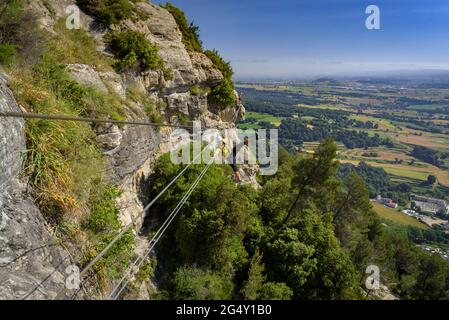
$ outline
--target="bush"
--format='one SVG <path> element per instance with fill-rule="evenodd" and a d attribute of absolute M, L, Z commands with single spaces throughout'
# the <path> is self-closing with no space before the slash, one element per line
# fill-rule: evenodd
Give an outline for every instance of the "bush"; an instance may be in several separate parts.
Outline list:
<path fill-rule="evenodd" d="M 110 185 L 106 185 L 100 189 L 103 189 L 94 193 L 96 194 L 91 197 L 92 209 L 91 213 L 85 224 L 86 228 L 87 228 L 95 233 L 107 232 L 111 231 L 120 230 L 121 225 L 117 217 L 118 215 L 118 210 L 115 205 L 115 198 L 119 196 L 120 192 L 114 187 Z"/>
<path fill-rule="evenodd" d="M 190 122 L 190 120 L 189 116 L 183 113 L 178 113 L 177 118 L 178 116 L 179 123 L 184 126 L 188 126 Z"/>
<path fill-rule="evenodd" d="M 223 300 L 230 299 L 233 287 L 232 281 L 225 279 L 219 275 L 210 271 L 186 267 L 180 267 L 174 275 L 173 284 L 173 298 L 177 300 Z"/>
<path fill-rule="evenodd" d="M 193 21 L 189 24 L 187 19 L 183 11 L 182 11 L 171 3 L 167 2 L 165 6 L 161 5 L 161 7 L 165 9 L 171 13 L 175 20 L 182 34 L 182 39 L 185 46 L 188 51 L 203 52 L 202 43 L 199 38 L 199 28 L 193 24 Z"/>
<path fill-rule="evenodd" d="M 237 101 L 236 102 L 236 97 L 234 91 L 234 86 L 231 80 L 225 79 L 223 79 L 218 85 L 213 88 L 210 95 L 212 102 L 218 105 L 223 108 L 224 108 L 231 105 L 235 105 Z"/>
<path fill-rule="evenodd" d="M 154 272 L 157 262 L 156 258 L 153 256 L 150 261 L 146 260 L 143 263 L 138 272 L 137 272 L 135 277 L 136 281 L 141 282 L 151 279 L 154 275 Z"/>
<path fill-rule="evenodd" d="M 196 96 L 200 95 L 200 88 L 197 86 L 191 86 L 189 90 L 191 95 Z"/>
<path fill-rule="evenodd" d="M 173 69 L 169 67 L 167 68 L 163 68 L 164 78 L 166 81 L 170 81 L 173 80 L 174 76 L 173 71 Z"/>
<path fill-rule="evenodd" d="M 222 74 L 224 78 L 217 86 L 213 88 L 211 92 L 211 96 L 212 102 L 217 104 L 223 108 L 237 103 L 235 94 L 235 90 L 234 85 L 232 80 L 233 72 L 231 65 L 222 58 L 216 50 L 208 50 L 203 53 L 210 58 L 214 65 Z"/>
<path fill-rule="evenodd" d="M 136 31 L 128 30 L 123 32 L 114 32 L 107 34 L 106 41 L 117 60 L 114 66 L 116 69 L 120 70 L 138 63 L 142 71 L 153 70 L 164 70 L 163 62 L 159 55 L 157 46 L 151 43 L 145 36 L 145 35 Z"/>
<path fill-rule="evenodd" d="M 224 77 L 225 78 L 231 80 L 233 75 L 233 71 L 230 62 L 226 62 L 219 54 L 217 50 L 213 49 L 215 50 L 208 50 L 203 53 L 210 58 L 214 65 L 218 70 L 220 70 Z"/>
<path fill-rule="evenodd" d="M 133 17 L 134 11 L 134 6 L 130 1 L 126 0 L 77 0 L 77 3 L 80 8 L 88 14 L 93 16 L 99 21 L 107 26 L 119 23 L 123 20 Z"/>

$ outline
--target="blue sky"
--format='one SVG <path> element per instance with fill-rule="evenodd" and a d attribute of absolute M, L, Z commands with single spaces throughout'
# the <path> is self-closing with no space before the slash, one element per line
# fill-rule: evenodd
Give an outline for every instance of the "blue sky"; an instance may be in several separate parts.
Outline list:
<path fill-rule="evenodd" d="M 449 69 L 449 0 L 296 0 L 172 0 L 171 2 L 185 11 L 186 15 L 200 27 L 201 37 L 205 48 L 217 48 L 226 60 L 231 61 L 237 77 L 294 77 L 357 73 L 376 71 L 422 69 Z M 366 30 L 365 21 L 368 16 L 365 12 L 366 7 L 372 4 L 377 5 L 381 12 L 381 30 Z M 156 3 L 165 3 L 165 1 L 152 1 Z"/>

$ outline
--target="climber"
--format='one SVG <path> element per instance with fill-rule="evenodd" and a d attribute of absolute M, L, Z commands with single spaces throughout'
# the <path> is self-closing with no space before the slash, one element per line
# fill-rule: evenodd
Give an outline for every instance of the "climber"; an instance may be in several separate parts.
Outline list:
<path fill-rule="evenodd" d="M 234 176 L 235 182 L 239 183 L 243 182 L 242 181 L 241 175 L 236 162 L 236 156 L 238 152 L 237 147 L 239 146 L 237 145 L 233 148 L 232 152 L 233 160 L 231 164 L 231 166 L 234 172 Z M 240 150 L 241 146 L 239 149 Z"/>
<path fill-rule="evenodd" d="M 244 117 L 243 97 L 244 96 L 240 93 L 237 93 L 237 106 L 238 106 L 236 114 L 236 120 L 239 119 L 243 119 Z"/>
<path fill-rule="evenodd" d="M 245 138 L 243 143 L 236 144 L 233 148 L 232 151 L 232 162 L 229 164 L 233 170 L 234 174 L 234 181 L 238 183 L 244 182 L 243 181 L 241 175 L 241 174 L 237 165 L 237 155 L 241 150 L 243 148 L 248 148 L 249 143 L 248 138 Z M 227 158 L 228 156 L 228 149 L 225 141 L 223 139 L 221 142 L 221 146 L 223 159 Z M 257 133 L 256 136 L 256 142 L 258 138 L 258 137 Z"/>
<path fill-rule="evenodd" d="M 234 172 L 234 176 L 233 177 L 235 182 L 240 183 L 242 182 L 241 174 L 240 173 L 237 165 L 236 162 L 237 146 L 233 146 L 235 147 L 232 150 L 232 160 L 229 164 Z M 221 150 L 223 159 L 227 159 L 228 158 L 229 150 L 225 141 L 226 140 L 222 140 L 221 143 Z"/>
<path fill-rule="evenodd" d="M 243 103 L 243 94 L 241 93 L 236 94 L 238 95 L 238 106 L 240 107 Z"/>

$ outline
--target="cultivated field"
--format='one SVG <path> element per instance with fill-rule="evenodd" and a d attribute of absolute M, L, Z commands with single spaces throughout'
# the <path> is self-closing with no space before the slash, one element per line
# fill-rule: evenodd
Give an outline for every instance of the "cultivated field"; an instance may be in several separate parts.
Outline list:
<path fill-rule="evenodd" d="M 409 184 L 412 188 L 412 192 L 449 200 L 449 170 L 443 168 L 449 164 L 449 140 L 449 89 L 412 86 L 406 83 L 398 85 L 393 83 L 366 83 L 350 80 L 340 81 L 333 79 L 320 79 L 316 81 L 299 81 L 294 84 L 273 83 L 269 84 L 246 84 L 237 87 L 255 90 L 245 93 L 252 99 L 258 101 L 253 110 L 250 105 L 246 110 L 259 112 L 249 112 L 246 118 L 256 120 L 244 123 L 241 128 L 254 128 L 263 127 L 266 122 L 278 126 L 283 121 L 299 121 L 312 132 L 301 131 L 299 135 L 290 135 L 285 143 L 293 150 L 300 150 L 305 153 L 313 153 L 318 143 L 315 132 L 327 130 L 338 133 L 344 131 L 368 134 L 368 138 L 358 137 L 352 133 L 354 143 L 350 144 L 347 138 L 350 134 L 342 135 L 338 144 L 338 159 L 343 163 L 350 163 L 356 165 L 363 161 L 372 166 L 383 168 L 390 176 L 393 183 Z M 426 147 L 438 153 L 439 167 L 414 157 L 412 152 L 416 146 Z M 435 176 L 439 184 L 427 184 L 429 175 Z M 369 138 L 375 137 L 383 142 L 379 143 L 368 143 Z M 367 147 L 360 147 L 360 140 L 365 140 Z M 291 115 L 286 118 L 278 117 L 287 113 Z M 277 108 L 284 111 L 278 113 Z"/>
<path fill-rule="evenodd" d="M 416 219 L 396 210 L 389 208 L 383 205 L 376 202 L 372 202 L 373 207 L 376 212 L 380 217 L 400 224 L 415 227 L 421 229 L 429 229 L 426 225 Z"/>
<path fill-rule="evenodd" d="M 421 164 L 423 167 L 414 166 L 410 165 L 385 163 L 372 161 L 363 160 L 368 164 L 375 167 L 382 167 L 385 171 L 394 176 L 402 177 L 407 178 L 418 180 L 425 181 L 429 175 L 435 175 L 438 181 L 441 185 L 445 187 L 449 187 L 449 175 L 448 171 L 441 169 L 431 165 L 425 164 Z M 350 163 L 355 165 L 359 164 L 361 160 L 351 160 L 341 159 L 340 162 L 343 163 Z"/>

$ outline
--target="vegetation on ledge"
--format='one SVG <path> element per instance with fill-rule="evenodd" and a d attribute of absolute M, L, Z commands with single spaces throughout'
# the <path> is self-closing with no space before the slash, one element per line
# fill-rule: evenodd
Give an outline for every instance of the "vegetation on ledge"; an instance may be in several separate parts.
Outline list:
<path fill-rule="evenodd" d="M 235 89 L 234 84 L 232 80 L 233 72 L 232 68 L 229 62 L 226 62 L 219 54 L 217 50 L 208 50 L 204 52 L 211 60 L 216 68 L 223 74 L 224 78 L 220 83 L 211 90 L 211 98 L 212 102 L 224 108 L 228 106 L 236 105 L 237 101 L 236 102 Z"/>
<path fill-rule="evenodd" d="M 236 104 L 236 97 L 234 91 L 234 85 L 232 81 L 228 79 L 224 79 L 216 86 L 211 90 L 210 97 L 212 102 L 218 105 L 223 108 L 228 106 L 232 106 Z"/>
<path fill-rule="evenodd" d="M 88 14 L 93 16 L 100 22 L 107 26 L 117 24 L 122 21 L 126 19 L 133 18 L 137 16 L 141 16 L 143 14 L 136 10 L 132 2 L 142 2 L 137 0 L 77 0 L 77 5 L 84 11 Z"/>
<path fill-rule="evenodd" d="M 112 32 L 106 35 L 105 39 L 110 49 L 115 56 L 117 60 L 114 64 L 115 68 L 120 71 L 127 67 L 133 66 L 137 63 L 142 71 L 163 69 L 163 62 L 158 53 L 158 48 L 147 39 L 144 34 L 136 31 L 128 30 L 123 32 Z"/>
<path fill-rule="evenodd" d="M 202 43 L 199 37 L 199 27 L 195 26 L 193 22 L 189 23 L 186 16 L 183 11 L 178 8 L 171 3 L 167 2 L 165 6 L 161 4 L 160 6 L 170 12 L 177 24 L 182 34 L 182 39 L 185 46 L 188 51 L 203 52 Z"/>
<path fill-rule="evenodd" d="M 210 94 L 211 102 L 223 108 L 234 105 L 237 103 L 234 91 L 235 89 L 232 79 L 233 73 L 230 63 L 225 61 L 219 54 L 217 50 L 208 50 L 204 51 L 199 36 L 199 29 L 193 22 L 189 23 L 183 11 L 172 4 L 168 2 L 165 6 L 161 4 L 161 7 L 169 11 L 174 18 L 182 34 L 182 39 L 185 46 L 188 51 L 199 52 L 203 53 L 210 58 L 214 65 L 222 74 L 224 78 L 221 82 L 212 89 Z"/>

